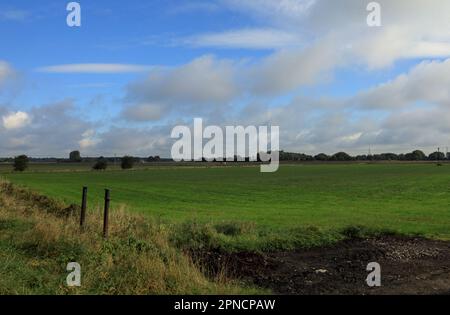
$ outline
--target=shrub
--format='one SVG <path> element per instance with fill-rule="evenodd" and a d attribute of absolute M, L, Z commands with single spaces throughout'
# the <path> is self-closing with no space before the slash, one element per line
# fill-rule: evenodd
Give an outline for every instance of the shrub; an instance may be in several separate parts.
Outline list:
<path fill-rule="evenodd" d="M 124 169 L 132 169 L 134 166 L 135 161 L 133 157 L 129 156 L 124 156 L 122 159 L 121 164 L 121 168 Z"/>
<path fill-rule="evenodd" d="M 94 165 L 93 168 L 95 170 L 106 170 L 108 166 L 107 160 L 105 158 L 101 157 L 100 157 Z"/>
<path fill-rule="evenodd" d="M 224 222 L 218 223 L 214 225 L 215 230 L 219 233 L 228 236 L 238 236 L 244 234 L 250 234 L 254 232 L 255 228 L 255 227 L 254 223 L 249 222 L 229 221 L 228 222 Z"/>
<path fill-rule="evenodd" d="M 22 155 L 15 157 L 13 166 L 15 171 L 23 172 L 24 171 L 28 168 L 29 159 L 28 158 L 26 155 Z"/>
<path fill-rule="evenodd" d="M 199 223 L 195 221 L 185 221 L 182 225 L 175 229 L 176 232 L 172 235 L 172 242 L 179 248 L 186 250 L 213 250 L 219 248 L 217 234 L 214 229 L 211 225 Z"/>

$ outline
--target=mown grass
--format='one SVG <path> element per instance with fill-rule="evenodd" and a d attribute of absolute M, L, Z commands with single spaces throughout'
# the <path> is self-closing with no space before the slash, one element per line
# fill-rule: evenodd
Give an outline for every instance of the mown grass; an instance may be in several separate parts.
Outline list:
<path fill-rule="evenodd" d="M 107 241 L 101 237 L 102 215 L 100 209 L 92 209 L 88 212 L 86 229 L 81 233 L 79 226 L 79 207 L 67 204 L 6 182 L 0 182 L 0 294 L 256 294 L 268 292 L 228 278 L 226 269 L 214 274 L 208 273 L 208 266 L 195 265 L 189 256 L 210 252 L 266 251 L 290 250 L 331 245 L 341 240 L 396 232 L 351 225 L 343 229 L 326 229 L 299 226 L 281 231 L 242 221 L 205 222 L 196 220 L 181 222 L 169 222 L 117 208 L 112 211 L 110 221 L 110 236 Z M 65 283 L 67 274 L 66 267 L 68 262 L 78 262 L 82 267 L 82 286 L 78 288 L 68 288 Z"/>
<path fill-rule="evenodd" d="M 181 224 L 186 221 L 192 221 L 207 225 L 225 224 L 232 222 L 254 227 L 246 237 L 229 235 L 232 231 L 221 233 L 217 237 L 226 239 L 223 243 L 232 243 L 262 248 L 267 239 L 291 240 L 289 244 L 298 243 L 295 230 L 302 234 L 311 227 L 327 233 L 344 229 L 349 226 L 360 225 L 372 230 L 389 230 L 404 234 L 419 234 L 430 238 L 450 239 L 450 212 L 448 208 L 450 201 L 450 166 L 437 167 L 433 164 L 383 164 L 283 165 L 276 174 L 261 174 L 258 167 L 198 168 L 174 167 L 141 169 L 129 171 L 94 172 L 90 171 L 64 172 L 43 171 L 24 173 L 2 173 L 12 182 L 30 188 L 68 203 L 79 203 L 82 185 L 89 185 L 89 206 L 101 207 L 104 187 L 112 190 L 112 208 L 126 207 L 130 211 L 137 212 L 169 224 Z"/>
<path fill-rule="evenodd" d="M 219 274 L 214 279 L 206 278 L 189 257 L 171 243 L 171 232 L 168 227 L 148 218 L 118 210 L 111 214 L 110 239 L 104 240 L 101 236 L 101 211 L 91 211 L 88 216 L 87 227 L 82 234 L 79 229 L 77 216 L 72 215 L 73 209 L 59 202 L 22 189 L 18 189 L 7 183 L 0 183 L 0 294 L 249 294 L 266 293 L 261 290 L 251 288 L 226 278 L 225 274 Z M 66 267 L 69 262 L 78 262 L 82 268 L 82 286 L 78 288 L 68 288 L 65 281 L 68 274 Z"/>

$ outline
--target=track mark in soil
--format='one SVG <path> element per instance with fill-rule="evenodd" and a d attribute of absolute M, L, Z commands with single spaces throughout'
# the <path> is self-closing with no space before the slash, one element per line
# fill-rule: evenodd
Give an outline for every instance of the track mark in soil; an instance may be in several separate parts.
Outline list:
<path fill-rule="evenodd" d="M 392 236 L 387 236 L 378 238 L 349 240 L 339 243 L 332 247 L 298 251 L 261 254 L 249 253 L 224 254 L 211 252 L 202 254 L 199 263 L 210 268 L 210 272 L 215 273 L 224 268 L 229 276 L 240 279 L 258 286 L 271 289 L 274 293 L 281 294 L 303 295 L 320 294 L 450 294 L 450 242 L 435 241 L 418 238 L 411 238 Z M 382 286 L 378 288 L 369 288 L 365 281 L 369 273 L 366 269 L 370 262 L 378 262 L 382 269 Z"/>

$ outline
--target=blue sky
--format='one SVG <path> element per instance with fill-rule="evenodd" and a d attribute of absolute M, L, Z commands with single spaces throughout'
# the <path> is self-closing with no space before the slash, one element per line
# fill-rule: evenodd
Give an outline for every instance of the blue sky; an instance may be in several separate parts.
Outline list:
<path fill-rule="evenodd" d="M 177 123 L 191 123 L 194 116 L 219 125 L 250 125 L 277 124 L 282 131 L 280 140 L 283 149 L 311 153 L 345 151 L 357 154 L 367 152 L 370 146 L 374 152 L 386 151 L 405 152 L 418 147 L 429 151 L 438 146 L 449 146 L 450 99 L 446 91 L 449 82 L 450 28 L 447 12 L 450 7 L 448 1 L 434 0 L 425 3 L 418 0 L 377 1 L 381 4 L 382 27 L 368 28 L 366 6 L 370 1 L 348 0 L 332 3 L 322 0 L 221 0 L 77 1 L 81 6 L 82 27 L 67 27 L 67 1 L 19 0 L 14 2 L 0 1 L 0 156 L 25 153 L 37 156 L 65 156 L 71 149 L 80 149 L 84 155 L 104 154 L 169 155 L 171 142 L 170 130 Z M 434 121 L 440 121 L 430 130 L 423 129 Z M 63 130 L 58 137 L 51 134 L 54 129 Z"/>

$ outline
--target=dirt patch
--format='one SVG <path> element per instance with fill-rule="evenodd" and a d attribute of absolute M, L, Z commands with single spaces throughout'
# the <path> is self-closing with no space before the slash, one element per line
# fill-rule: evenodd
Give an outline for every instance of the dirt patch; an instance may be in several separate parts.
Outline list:
<path fill-rule="evenodd" d="M 216 273 L 224 269 L 229 276 L 269 289 L 278 294 L 304 295 L 323 294 L 450 294 L 450 242 L 433 241 L 420 238 L 408 238 L 392 236 L 370 239 L 360 239 L 344 241 L 332 247 L 292 252 L 282 252 L 265 254 L 245 253 L 226 254 L 210 252 L 202 255 L 196 259 L 202 266 L 208 266 L 209 272 Z M 366 269 L 370 262 L 378 262 L 382 269 L 382 286 L 378 288 L 369 288 L 365 281 L 369 273 Z"/>

